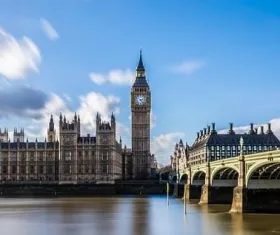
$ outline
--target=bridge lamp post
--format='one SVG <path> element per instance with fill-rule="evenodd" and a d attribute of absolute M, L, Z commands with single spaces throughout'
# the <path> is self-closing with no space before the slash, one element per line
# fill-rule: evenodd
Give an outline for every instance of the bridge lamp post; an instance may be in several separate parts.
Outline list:
<path fill-rule="evenodd" d="M 239 145 L 240 143 L 240 153 L 239 160 L 243 160 L 244 159 L 243 152 L 244 140 L 242 136 L 241 135 L 240 141 Z"/>
<path fill-rule="evenodd" d="M 206 162 L 210 162 L 211 161 L 210 156 L 211 158 L 210 149 L 208 146 L 206 149 Z"/>
<path fill-rule="evenodd" d="M 239 144 L 240 144 L 240 148 L 239 163 L 239 171 L 240 169 L 238 180 L 238 186 L 240 186 L 244 187 L 244 179 L 245 175 L 243 174 L 245 174 L 244 163 L 244 157 L 243 152 L 244 140 L 242 136 L 241 136 Z"/>

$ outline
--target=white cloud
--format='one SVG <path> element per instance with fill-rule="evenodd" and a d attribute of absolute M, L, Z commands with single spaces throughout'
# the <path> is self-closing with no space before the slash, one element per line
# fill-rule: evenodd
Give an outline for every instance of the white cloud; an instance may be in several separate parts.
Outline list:
<path fill-rule="evenodd" d="M 118 69 L 110 70 L 108 74 L 92 73 L 89 74 L 90 79 L 95 83 L 99 85 L 101 85 L 107 82 L 108 83 L 114 84 L 117 85 L 132 85 L 134 81 L 135 77 L 135 74 L 129 69 L 122 70 Z"/>
<path fill-rule="evenodd" d="M 50 22 L 45 19 L 41 18 L 43 19 L 40 19 L 41 26 L 43 30 L 47 36 L 50 40 L 56 40 L 60 37 L 57 32 L 53 27 Z"/>
<path fill-rule="evenodd" d="M 250 128 L 249 124 L 248 126 L 243 126 L 233 127 L 234 132 L 237 134 L 247 133 L 250 129 Z M 228 129 L 224 129 L 219 131 L 218 132 L 218 133 L 223 134 L 224 134 L 228 133 Z M 257 127 L 256 124 L 255 127 Z"/>
<path fill-rule="evenodd" d="M 131 85 L 133 83 L 135 76 L 135 74 L 129 69 L 125 69 L 127 70 L 114 70 L 110 71 L 108 75 L 108 79 L 111 83 L 119 85 Z"/>
<path fill-rule="evenodd" d="M 280 138 L 280 118 L 275 118 L 271 120 L 268 123 L 271 123 L 271 129 L 277 137 L 278 138 Z M 248 126 L 240 126 L 234 127 L 233 125 L 233 130 L 234 130 L 236 134 L 248 133 L 251 127 L 249 126 L 251 125 L 246 125 Z M 268 127 L 267 123 L 263 123 L 264 124 L 254 124 L 254 128 L 258 128 L 258 133 L 260 130 L 260 126 L 263 126 L 264 128 L 264 132 L 266 132 Z M 224 129 L 217 132 L 220 133 L 222 134 L 228 132 L 228 129 Z"/>
<path fill-rule="evenodd" d="M 177 65 L 175 65 L 170 69 L 175 73 L 179 73 L 189 75 L 200 69 L 206 65 L 206 63 L 202 61 L 198 60 L 191 60 L 189 61 L 184 61 Z"/>
<path fill-rule="evenodd" d="M 67 94 L 65 93 L 61 96 L 63 96 L 63 98 L 69 102 L 73 101 L 72 100 L 72 98 Z"/>
<path fill-rule="evenodd" d="M 97 84 L 100 85 L 104 84 L 106 82 L 106 78 L 102 74 L 90 73 L 89 76 L 92 81 Z"/>
<path fill-rule="evenodd" d="M 119 102 L 120 104 L 120 98 L 116 96 L 111 95 L 109 96 L 103 96 L 102 94 L 94 92 L 92 92 L 80 97 L 80 106 L 77 111 L 81 118 L 81 125 L 87 130 L 95 130 L 95 121 L 96 113 L 98 112 L 101 116 L 102 120 L 109 120 L 112 113 L 113 111 L 116 116 L 120 113 Z"/>
<path fill-rule="evenodd" d="M 28 72 L 32 71 L 39 72 L 39 65 L 41 61 L 41 57 L 39 49 L 33 41 L 27 37 L 24 36 L 21 40 L 17 40 L 12 36 L 0 28 L 0 73 L 4 76 L 9 79 L 21 79 L 25 78 Z"/>
<path fill-rule="evenodd" d="M 46 103 L 44 107 L 38 111 L 38 116 L 41 118 L 36 119 L 32 119 L 32 123 L 31 124 L 29 120 L 29 128 L 27 128 L 27 132 L 31 137 L 36 136 L 41 139 L 43 139 L 46 137 L 47 133 L 48 126 L 51 115 L 53 115 L 54 119 L 55 129 L 58 130 L 59 118 L 60 113 L 61 113 L 67 117 L 72 119 L 74 115 L 74 113 L 67 105 L 67 101 L 62 98 L 56 94 L 52 93 L 54 94 L 51 94 L 49 99 Z"/>
<path fill-rule="evenodd" d="M 122 138 L 122 142 L 128 146 L 130 146 L 131 142 L 130 144 L 130 136 L 131 138 L 130 132 L 130 128 L 125 125 L 122 123 L 117 121 L 116 124 L 116 138 L 118 141 L 120 137 Z"/>
<path fill-rule="evenodd" d="M 155 128 L 156 126 L 156 116 L 151 109 L 151 121 L 150 126 L 151 124 L 151 129 Z"/>
<path fill-rule="evenodd" d="M 170 163 L 169 162 L 170 155 L 172 155 L 173 147 L 179 140 L 179 139 L 184 137 L 185 136 L 184 133 L 179 132 L 176 132 L 172 133 L 164 134 L 154 137 L 151 142 L 151 153 L 154 153 L 156 157 L 158 162 L 166 164 Z"/>
<path fill-rule="evenodd" d="M 120 113 L 120 109 L 119 105 L 120 99 L 116 96 L 104 96 L 99 93 L 92 92 L 85 95 L 79 97 L 79 101 L 80 101 L 78 109 L 76 111 L 77 115 L 80 115 L 81 125 L 81 134 L 86 135 L 87 133 L 94 134 L 96 129 L 95 122 L 96 113 L 99 112 L 101 116 L 102 120 L 109 120 L 112 112 L 117 115 Z M 67 121 L 72 121 L 74 117 L 75 111 L 69 107 L 68 103 L 69 103 L 68 99 L 61 97 L 56 94 L 51 94 L 50 98 L 46 103 L 44 107 L 38 111 L 34 111 L 28 115 L 38 116 L 40 118 L 26 120 L 27 124 L 26 132 L 28 137 L 32 137 L 36 136 L 42 140 L 45 139 L 49 122 L 51 115 L 53 115 L 56 130 L 58 131 L 59 117 L 60 113 L 66 117 Z M 117 138 L 119 138 L 119 135 L 127 135 L 128 129 L 124 124 L 117 122 Z"/>

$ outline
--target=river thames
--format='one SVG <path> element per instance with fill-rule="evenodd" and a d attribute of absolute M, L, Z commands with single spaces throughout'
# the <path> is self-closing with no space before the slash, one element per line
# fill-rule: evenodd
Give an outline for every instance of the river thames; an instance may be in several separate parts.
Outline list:
<path fill-rule="evenodd" d="M 280 234 L 280 215 L 258 214 L 249 214 L 237 215 L 228 213 L 230 205 L 222 205 L 200 206 L 195 203 L 187 204 L 187 214 L 184 215 L 183 200 L 171 198 L 168 207 L 164 196 L 152 196 L 150 197 L 127 197 L 103 198 L 99 197 L 87 198 L 58 198 L 48 199 L 18 198 L 16 199 L 0 198 L 0 235 L 7 235 L 104 235 L 168 235 L 172 234 L 176 235 L 187 234 L 191 235 L 204 234 L 218 235 L 221 234 L 247 235 L 252 234 Z"/>

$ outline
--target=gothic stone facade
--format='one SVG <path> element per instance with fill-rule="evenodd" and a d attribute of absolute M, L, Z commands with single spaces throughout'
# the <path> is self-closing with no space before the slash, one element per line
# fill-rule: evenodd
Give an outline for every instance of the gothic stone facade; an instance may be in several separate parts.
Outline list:
<path fill-rule="evenodd" d="M 184 144 L 181 138 L 178 144 L 177 142 L 175 145 L 173 156 L 170 156 L 170 162 L 171 170 L 174 174 L 175 173 L 177 180 L 179 180 L 179 174 L 185 170 L 187 168 L 189 159 L 189 146 L 186 142 L 186 144 Z"/>
<path fill-rule="evenodd" d="M 14 182 L 16 181 L 33 183 L 37 182 L 62 183 L 114 183 L 115 180 L 121 179 L 122 175 L 122 145 L 116 141 L 116 122 L 113 113 L 110 122 L 102 122 L 100 115 L 96 115 L 96 136 L 80 136 L 80 118 L 75 115 L 73 121 L 69 122 L 60 115 L 59 126 L 59 135 L 60 143 L 56 139 L 56 133 L 54 126 L 53 117 L 51 117 L 48 130 L 48 139 L 43 142 L 32 142 L 24 141 L 24 131 L 14 131 L 14 138 L 12 142 L 8 139 L 8 131 L 1 132 L 0 147 L 0 181 L 7 181 Z"/>

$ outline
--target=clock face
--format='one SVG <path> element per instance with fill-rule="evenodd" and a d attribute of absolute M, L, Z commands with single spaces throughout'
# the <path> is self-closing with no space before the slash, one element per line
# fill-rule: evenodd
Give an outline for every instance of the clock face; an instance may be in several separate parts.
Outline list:
<path fill-rule="evenodd" d="M 136 96 L 136 104 L 141 105 L 145 104 L 146 101 L 145 96 L 141 95 L 137 95 L 139 96 Z"/>

